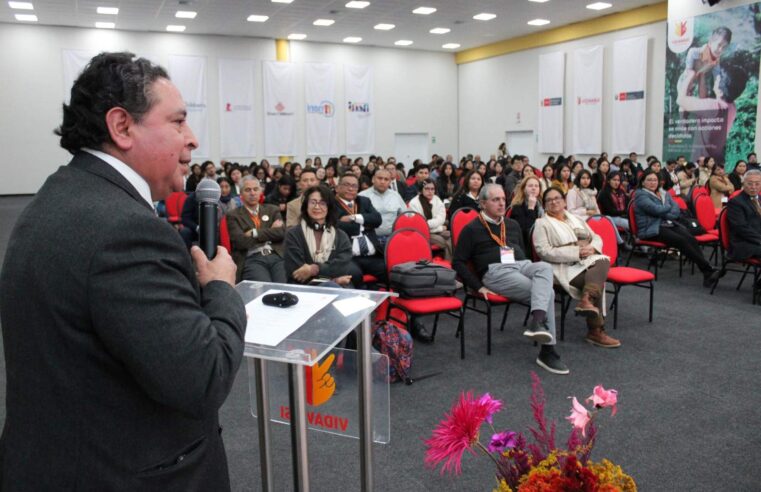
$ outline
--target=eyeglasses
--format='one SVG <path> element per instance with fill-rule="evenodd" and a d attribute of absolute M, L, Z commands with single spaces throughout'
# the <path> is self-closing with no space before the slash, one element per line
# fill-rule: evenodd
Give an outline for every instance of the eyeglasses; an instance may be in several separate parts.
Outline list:
<path fill-rule="evenodd" d="M 506 202 L 506 199 L 503 197 L 496 197 L 488 199 L 488 201 L 495 203 Z"/>
<path fill-rule="evenodd" d="M 308 205 L 313 208 L 317 207 L 322 208 L 326 208 L 327 206 L 327 202 L 323 200 L 317 200 L 311 199 L 309 200 L 308 201 Z"/>
<path fill-rule="evenodd" d="M 357 189 L 359 188 L 358 184 L 348 183 L 341 183 L 340 186 L 344 187 L 351 190 Z"/>
<path fill-rule="evenodd" d="M 557 196 L 559 197 L 549 198 L 545 200 L 545 204 L 548 204 L 561 201 L 563 200 L 563 197 L 561 196 Z"/>

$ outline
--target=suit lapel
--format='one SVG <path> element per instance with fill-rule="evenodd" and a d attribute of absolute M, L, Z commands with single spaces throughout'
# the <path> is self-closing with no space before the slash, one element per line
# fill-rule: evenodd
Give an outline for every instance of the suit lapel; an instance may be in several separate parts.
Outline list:
<path fill-rule="evenodd" d="M 108 181 L 126 192 L 137 201 L 148 209 L 153 213 L 155 212 L 152 206 L 148 204 L 127 179 L 107 163 L 95 156 L 86 152 L 78 152 L 69 164 L 72 167 L 98 176 Z"/>

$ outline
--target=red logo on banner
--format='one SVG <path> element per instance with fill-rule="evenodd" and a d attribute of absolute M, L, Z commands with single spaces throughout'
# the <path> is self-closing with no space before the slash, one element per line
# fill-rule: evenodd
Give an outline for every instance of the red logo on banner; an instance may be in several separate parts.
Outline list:
<path fill-rule="evenodd" d="M 625 101 L 627 98 L 627 94 L 625 93 L 620 93 L 619 97 L 618 95 L 618 100 Z"/>
<path fill-rule="evenodd" d="M 676 36 L 681 37 L 685 35 L 687 31 L 687 23 L 686 21 L 682 21 L 675 24 L 675 32 Z"/>
<path fill-rule="evenodd" d="M 225 110 L 227 112 L 231 112 L 232 110 L 232 108 L 231 103 L 226 103 Z"/>
<path fill-rule="evenodd" d="M 283 102 L 278 102 L 275 107 L 276 111 L 281 112 L 285 109 L 285 106 L 281 103 Z"/>

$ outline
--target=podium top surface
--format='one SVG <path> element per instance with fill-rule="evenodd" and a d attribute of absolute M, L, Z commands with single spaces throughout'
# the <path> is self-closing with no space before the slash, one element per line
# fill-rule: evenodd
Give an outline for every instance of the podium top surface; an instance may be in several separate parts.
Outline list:
<path fill-rule="evenodd" d="M 310 293 L 332 294 L 337 296 L 334 300 L 311 317 L 298 329 L 275 346 L 251 343 L 245 343 L 244 356 L 300 365 L 310 366 L 314 364 L 343 339 L 387 298 L 394 295 L 388 292 L 359 290 L 261 282 L 244 281 L 235 286 L 245 305 L 268 291 L 278 292 L 282 291 Z M 341 313 L 333 304 L 338 301 L 358 297 L 358 295 L 374 303 L 347 316 Z M 249 324 L 257 321 L 249 319 Z M 288 315 L 285 308 L 284 315 Z"/>

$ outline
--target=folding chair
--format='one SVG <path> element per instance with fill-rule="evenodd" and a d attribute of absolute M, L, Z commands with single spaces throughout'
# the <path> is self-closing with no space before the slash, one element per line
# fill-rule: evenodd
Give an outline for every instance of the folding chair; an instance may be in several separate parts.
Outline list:
<path fill-rule="evenodd" d="M 172 224 L 181 224 L 181 216 L 184 203 L 187 197 L 187 194 L 183 192 L 172 192 L 165 200 L 168 222 Z"/>
<path fill-rule="evenodd" d="M 728 254 L 730 238 L 730 227 L 726 207 L 720 214 L 719 219 L 719 240 L 722 259 L 721 271 L 731 271 L 738 272 L 743 274 L 735 290 L 740 289 L 748 273 L 752 269 L 753 284 L 752 289 L 752 304 L 756 304 L 761 296 L 761 290 L 758 286 L 761 275 L 761 260 L 753 258 L 742 260 L 735 260 L 730 258 Z M 746 267 L 743 269 L 736 269 L 728 268 L 728 264 L 736 264 Z M 713 285 L 711 291 L 712 296 L 718 284 L 720 279 L 717 279 Z"/>
<path fill-rule="evenodd" d="M 695 237 L 700 246 L 708 246 L 712 247 L 712 253 L 709 259 L 713 259 L 715 265 L 718 265 L 718 259 L 719 235 L 716 227 L 717 219 L 712 199 L 707 195 L 701 195 L 696 198 L 694 203 L 697 221 L 707 232 Z"/>
<path fill-rule="evenodd" d="M 626 266 L 628 267 L 631 261 L 634 251 L 637 246 L 646 246 L 654 249 L 653 255 L 648 264 L 648 271 L 652 263 L 655 267 L 655 281 L 658 277 L 658 255 L 661 253 L 668 253 L 669 247 L 663 242 L 638 238 L 638 231 L 635 213 L 634 201 L 633 199 L 629 205 L 628 216 L 630 231 L 634 240 L 634 243 L 626 262 Z M 682 263 L 680 259 L 679 264 L 679 276 L 682 277 Z"/>
<path fill-rule="evenodd" d="M 220 222 L 219 227 L 219 233 L 220 243 L 228 252 L 228 253 L 232 254 L 232 250 L 227 220 L 227 216 L 223 216 Z"/>
<path fill-rule="evenodd" d="M 405 228 L 410 228 L 418 231 L 425 237 L 429 244 L 432 254 L 435 252 L 443 252 L 442 248 L 437 245 L 432 245 L 430 242 L 430 229 L 424 216 L 419 213 L 412 210 L 405 210 L 396 219 L 392 227 L 392 231 L 396 231 Z M 451 269 L 451 263 L 443 259 L 434 257 L 432 261 L 447 267 Z"/>

